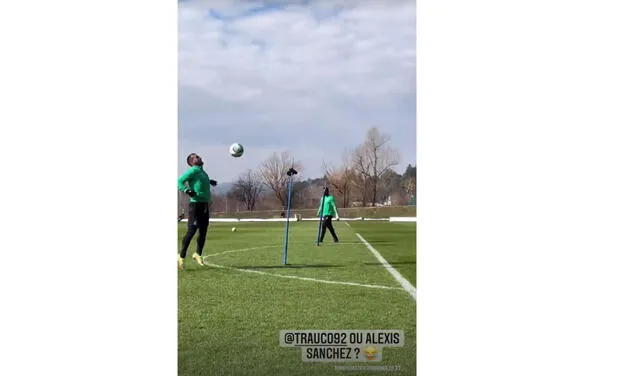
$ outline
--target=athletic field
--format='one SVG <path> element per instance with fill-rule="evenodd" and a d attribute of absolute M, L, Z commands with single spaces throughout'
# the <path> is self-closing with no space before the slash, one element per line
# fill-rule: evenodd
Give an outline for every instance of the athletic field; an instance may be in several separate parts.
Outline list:
<path fill-rule="evenodd" d="M 289 234 L 288 265 L 283 267 L 283 244 L 285 223 L 281 222 L 241 223 L 211 223 L 204 251 L 206 267 L 201 267 L 191 258 L 197 236 L 193 238 L 183 271 L 179 271 L 178 330 L 178 366 L 180 375 L 284 375 L 288 376 L 393 374 L 398 375 L 414 375 L 416 362 L 416 304 L 415 300 L 416 274 L 416 224 L 381 221 L 333 221 L 341 243 L 333 243 L 328 231 L 320 248 L 315 245 L 318 223 L 313 221 L 290 222 Z M 383 347 L 381 360 L 354 362 L 303 362 L 302 348 L 280 347 L 280 330 L 395 330 L 404 331 L 404 347 Z M 178 244 L 187 228 L 182 222 L 178 227 Z M 339 368 L 345 366 L 362 368 Z"/>

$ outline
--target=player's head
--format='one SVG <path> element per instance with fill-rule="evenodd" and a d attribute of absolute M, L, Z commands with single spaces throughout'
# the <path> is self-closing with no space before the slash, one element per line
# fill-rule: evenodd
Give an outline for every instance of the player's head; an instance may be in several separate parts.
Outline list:
<path fill-rule="evenodd" d="M 187 160 L 187 164 L 190 166 L 201 166 L 204 164 L 201 158 L 198 154 L 194 153 L 192 153 L 188 155 Z"/>
<path fill-rule="evenodd" d="M 324 189 L 323 195 L 325 196 L 329 196 L 330 192 L 329 194 L 329 189 L 330 188 L 326 187 Z"/>

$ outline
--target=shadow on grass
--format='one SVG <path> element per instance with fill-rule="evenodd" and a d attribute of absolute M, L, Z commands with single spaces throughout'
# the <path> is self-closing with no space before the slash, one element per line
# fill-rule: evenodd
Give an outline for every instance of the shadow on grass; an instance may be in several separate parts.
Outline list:
<path fill-rule="evenodd" d="M 340 240 L 340 242 L 336 243 L 335 243 L 330 239 L 329 241 L 325 240 L 319 244 L 321 245 L 319 246 L 328 245 L 360 245 L 365 246 L 365 244 L 358 240 L 354 241 L 344 240 Z M 388 241 L 366 241 L 373 246 L 374 245 L 392 245 L 396 244 L 396 242 Z M 313 245 L 316 246 L 315 242 Z"/>
<path fill-rule="evenodd" d="M 232 270 L 231 270 L 209 266 L 208 265 L 206 266 L 194 268 L 185 268 L 185 270 L 179 270 L 178 272 L 179 276 L 181 274 L 206 273 L 210 273 L 213 269 L 217 271 L 216 275 L 228 274 L 230 275 L 234 274 Z"/>
<path fill-rule="evenodd" d="M 343 267 L 343 265 L 323 264 L 289 264 L 285 265 L 272 265 L 256 266 L 254 265 L 250 266 L 246 266 L 230 265 L 231 268 L 244 269 L 256 270 L 263 269 L 278 269 L 301 268 L 320 268 L 339 267 Z"/>

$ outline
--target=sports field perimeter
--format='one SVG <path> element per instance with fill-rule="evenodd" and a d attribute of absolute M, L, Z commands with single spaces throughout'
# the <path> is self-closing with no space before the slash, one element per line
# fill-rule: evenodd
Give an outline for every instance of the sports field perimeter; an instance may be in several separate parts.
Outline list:
<path fill-rule="evenodd" d="M 178 278 L 178 366 L 180 375 L 290 375 L 294 376 L 391 374 L 398 375 L 414 375 L 416 363 L 416 224 L 381 221 L 345 221 L 333 222 L 341 243 L 333 243 L 328 232 L 320 248 L 315 245 L 318 223 L 313 221 L 290 222 L 289 234 L 288 265 L 283 267 L 283 244 L 285 224 L 281 222 L 253 223 L 211 223 L 204 251 L 206 267 L 199 266 L 191 257 L 196 244 L 193 240 L 185 265 Z M 303 362 L 300 348 L 280 347 L 279 331 L 288 330 L 372 330 L 395 329 L 404 331 L 404 346 L 397 348 L 384 347 L 381 360 L 374 362 Z M 379 367 L 347 371 L 336 366 Z M 178 227 L 178 244 L 187 228 L 182 222 Z M 387 372 L 380 372 L 380 366 L 386 366 Z"/>

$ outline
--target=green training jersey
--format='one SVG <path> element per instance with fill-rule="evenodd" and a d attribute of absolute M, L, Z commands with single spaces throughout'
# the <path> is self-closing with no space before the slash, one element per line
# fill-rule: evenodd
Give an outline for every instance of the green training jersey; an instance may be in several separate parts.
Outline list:
<path fill-rule="evenodd" d="M 197 194 L 195 196 L 190 198 L 190 202 L 202 202 L 211 203 L 211 198 L 210 181 L 209 177 L 202 166 L 193 166 L 178 178 L 178 189 L 184 193 L 189 188 Z"/>
<path fill-rule="evenodd" d="M 321 206 L 323 210 L 322 216 L 336 216 L 335 204 L 334 197 L 331 195 L 327 196 L 324 196 L 324 205 L 322 205 L 322 199 L 321 202 Z M 319 207 L 318 211 L 318 215 L 320 215 L 320 208 Z"/>

